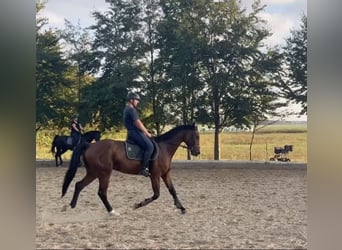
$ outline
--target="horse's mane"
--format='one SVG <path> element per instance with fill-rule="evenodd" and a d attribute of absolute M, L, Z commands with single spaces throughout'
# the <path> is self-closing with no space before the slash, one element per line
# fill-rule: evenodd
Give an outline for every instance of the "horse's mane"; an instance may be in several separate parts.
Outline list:
<path fill-rule="evenodd" d="M 161 135 L 154 138 L 154 139 L 157 143 L 163 141 L 167 140 L 171 138 L 180 131 L 183 130 L 194 130 L 196 129 L 195 125 L 180 125 Z"/>

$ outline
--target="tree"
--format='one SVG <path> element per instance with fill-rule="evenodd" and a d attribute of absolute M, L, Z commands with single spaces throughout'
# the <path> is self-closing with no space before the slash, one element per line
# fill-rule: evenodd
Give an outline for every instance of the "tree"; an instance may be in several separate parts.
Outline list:
<path fill-rule="evenodd" d="M 169 120 L 167 116 L 167 112 L 164 112 L 165 102 L 165 93 L 163 86 L 163 80 L 162 78 L 160 61 L 158 60 L 160 49 L 158 46 L 158 38 L 160 37 L 157 28 L 162 18 L 162 12 L 160 7 L 158 4 L 159 0 L 144 0 L 141 1 L 143 12 L 142 11 L 141 29 L 143 45 L 140 49 L 142 52 L 143 57 L 140 61 L 140 78 L 142 79 L 141 83 L 147 98 L 149 104 L 147 107 L 149 115 L 146 117 L 145 122 L 149 128 L 156 130 L 157 135 L 159 135 Z"/>
<path fill-rule="evenodd" d="M 284 97 L 288 98 L 296 103 L 300 104 L 302 108 L 299 114 L 307 114 L 307 18 L 303 13 L 301 20 L 301 24 L 299 29 L 291 31 L 291 37 L 286 39 L 286 45 L 284 48 L 285 52 L 285 62 L 287 73 L 284 78 L 282 82 L 281 86 L 284 92 Z"/>
<path fill-rule="evenodd" d="M 36 33 L 40 32 L 44 26 L 48 23 L 48 19 L 45 17 L 41 17 L 40 15 L 40 11 L 44 9 L 47 1 L 36 0 Z"/>
<path fill-rule="evenodd" d="M 263 116 L 267 109 L 276 108 L 270 104 L 277 95 L 271 86 L 274 84 L 274 79 L 279 69 L 279 55 L 270 50 L 263 45 L 263 41 L 272 34 L 263 26 L 264 22 L 258 15 L 264 8 L 258 0 L 253 3 L 251 12 L 247 13 L 245 9 L 241 9 L 238 1 L 230 1 L 211 2 L 206 4 L 206 8 L 207 12 L 203 18 L 205 25 L 202 35 L 203 39 L 200 67 L 202 81 L 206 83 L 205 90 L 199 98 L 201 104 L 198 115 L 202 121 L 213 125 L 215 130 L 214 147 L 214 159 L 219 160 L 219 135 L 224 127 L 234 126 L 238 127 L 251 126 L 251 117 L 262 114 Z"/>
<path fill-rule="evenodd" d="M 36 127 L 44 127 L 57 124 L 58 128 L 64 126 L 65 122 L 65 109 L 69 108 L 65 86 L 66 87 L 70 86 L 70 82 L 67 78 L 69 67 L 68 63 L 63 58 L 63 54 L 59 42 L 60 38 L 56 32 L 50 29 L 45 31 L 41 29 L 47 23 L 47 19 L 39 17 L 39 12 L 44 8 L 45 4 L 39 1 L 36 3 L 37 11 L 36 57 Z"/>
<path fill-rule="evenodd" d="M 82 28 L 79 23 L 77 25 L 73 25 L 69 20 L 65 20 L 65 29 L 61 31 L 61 38 L 65 49 L 64 53 L 71 66 L 72 66 L 76 74 L 76 88 L 75 92 L 77 96 L 75 105 L 78 113 L 82 113 L 82 117 L 88 113 L 86 110 L 81 110 L 81 94 L 83 86 L 90 83 L 89 81 L 93 78 L 88 74 L 92 72 L 93 62 L 93 54 L 91 51 L 91 44 L 90 36 L 86 29 Z"/>
<path fill-rule="evenodd" d="M 142 82 L 140 78 L 141 66 L 139 61 L 146 50 L 140 49 L 144 45 L 141 33 L 141 29 L 142 11 L 140 1 L 114 0 L 108 0 L 109 5 L 109 10 L 103 13 L 97 11 L 93 12 L 96 23 L 89 28 L 94 31 L 94 39 L 92 47 L 94 59 L 98 64 L 96 69 L 99 74 L 97 81 L 91 86 L 85 90 L 88 99 L 91 98 L 88 108 L 95 113 L 92 114 L 99 123 L 101 128 L 110 128 L 114 126 L 122 126 L 122 111 L 125 104 L 125 98 L 128 91 L 133 89 L 142 90 Z"/>
<path fill-rule="evenodd" d="M 203 83 L 199 80 L 197 71 L 199 58 L 197 52 L 199 52 L 198 39 L 201 28 L 199 25 L 201 16 L 196 12 L 204 8 L 204 1 L 161 1 L 161 7 L 164 14 L 164 18 L 158 27 L 158 31 L 160 36 L 159 41 L 160 55 L 158 59 L 159 64 L 162 69 L 162 73 L 164 80 L 163 88 L 165 89 L 164 98 L 168 104 L 164 107 L 168 112 L 173 115 L 173 119 L 169 119 L 169 123 L 178 123 L 187 124 L 194 121 L 195 117 L 197 94 L 203 87 Z"/>

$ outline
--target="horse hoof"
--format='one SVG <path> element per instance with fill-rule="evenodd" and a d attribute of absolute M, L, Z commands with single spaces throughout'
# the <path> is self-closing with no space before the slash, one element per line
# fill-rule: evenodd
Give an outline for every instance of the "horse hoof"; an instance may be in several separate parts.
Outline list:
<path fill-rule="evenodd" d="M 186 213 L 186 209 L 184 208 L 182 209 L 181 210 L 181 214 L 185 214 Z"/>
<path fill-rule="evenodd" d="M 139 208 L 140 207 L 139 203 L 137 203 L 133 205 L 133 210 L 135 210 Z"/>
<path fill-rule="evenodd" d="M 109 215 L 112 216 L 118 216 L 121 214 L 119 213 L 114 210 L 113 210 L 109 212 Z"/>

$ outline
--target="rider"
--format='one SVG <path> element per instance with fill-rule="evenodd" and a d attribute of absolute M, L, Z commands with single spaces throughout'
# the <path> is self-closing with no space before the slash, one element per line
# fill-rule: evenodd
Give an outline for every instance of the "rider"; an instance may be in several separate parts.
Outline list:
<path fill-rule="evenodd" d="M 78 117 L 79 116 L 75 115 L 72 117 L 71 130 L 71 135 L 70 135 L 72 138 L 72 144 L 73 148 L 76 147 L 79 142 L 81 138 L 81 132 L 83 131 L 83 127 L 81 125 L 78 121 Z"/>
<path fill-rule="evenodd" d="M 140 121 L 138 113 L 136 108 L 140 100 L 139 95 L 133 92 L 129 92 L 126 99 L 127 100 L 127 104 L 123 112 L 123 116 L 124 124 L 127 130 L 127 139 L 134 142 L 140 146 L 144 151 L 142 163 L 141 168 L 139 174 L 143 175 L 146 177 L 150 176 L 149 168 L 148 167 L 151 156 L 153 152 L 153 144 L 150 139 L 152 136 L 145 127 L 141 120 Z"/>

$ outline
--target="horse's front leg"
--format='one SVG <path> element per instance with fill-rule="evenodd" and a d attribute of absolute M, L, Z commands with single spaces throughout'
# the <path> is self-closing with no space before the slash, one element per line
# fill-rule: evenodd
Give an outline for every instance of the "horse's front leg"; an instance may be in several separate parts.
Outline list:
<path fill-rule="evenodd" d="M 111 172 L 111 170 L 107 176 L 103 176 L 99 178 L 99 186 L 98 195 L 102 201 L 107 210 L 109 214 L 119 215 L 118 213 L 114 211 L 111 205 L 108 200 L 107 195 L 107 189 L 108 189 Z"/>
<path fill-rule="evenodd" d="M 63 165 L 63 161 L 60 153 L 59 155 L 59 163 L 60 161 L 59 165 Z"/>
<path fill-rule="evenodd" d="M 152 197 L 146 199 L 139 203 L 134 204 L 133 209 L 137 209 L 139 208 L 147 205 L 158 198 L 160 194 L 160 176 L 157 176 L 152 174 L 151 178 L 150 176 L 153 191 L 154 193 Z"/>
<path fill-rule="evenodd" d="M 58 159 L 58 150 L 55 154 L 55 162 L 57 168 L 59 166 Z"/>
<path fill-rule="evenodd" d="M 186 210 L 181 203 L 178 198 L 176 191 L 174 187 L 171 178 L 170 173 L 169 171 L 166 175 L 162 176 L 162 178 L 165 184 L 168 189 L 174 200 L 174 203 L 177 208 L 180 209 L 182 214 L 183 214 L 187 211 Z"/>

